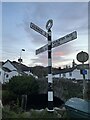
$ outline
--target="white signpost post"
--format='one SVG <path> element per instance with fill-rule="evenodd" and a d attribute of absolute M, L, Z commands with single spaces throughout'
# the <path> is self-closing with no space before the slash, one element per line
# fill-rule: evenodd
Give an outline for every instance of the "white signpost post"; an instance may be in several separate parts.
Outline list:
<path fill-rule="evenodd" d="M 48 39 L 48 44 L 47 44 L 44 46 L 36 50 L 36 55 L 48 50 L 48 111 L 50 111 L 50 112 L 54 111 L 53 108 L 53 87 L 52 72 L 52 53 L 51 55 L 52 48 L 56 47 L 60 45 L 64 44 L 77 38 L 77 32 L 75 31 L 69 34 L 68 34 L 65 36 L 54 41 L 52 41 L 51 36 L 51 28 L 53 25 L 53 19 L 52 21 L 51 19 L 47 21 L 46 28 L 48 31 L 49 32 L 46 32 L 39 27 L 33 23 L 31 21 L 30 25 L 30 29 L 31 28 L 42 35 Z"/>

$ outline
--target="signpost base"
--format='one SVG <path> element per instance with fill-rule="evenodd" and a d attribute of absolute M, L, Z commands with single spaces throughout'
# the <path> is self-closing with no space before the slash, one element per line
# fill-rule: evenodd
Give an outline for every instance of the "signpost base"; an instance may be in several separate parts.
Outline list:
<path fill-rule="evenodd" d="M 45 109 L 49 112 L 54 112 L 54 109 L 50 110 L 47 108 Z"/>

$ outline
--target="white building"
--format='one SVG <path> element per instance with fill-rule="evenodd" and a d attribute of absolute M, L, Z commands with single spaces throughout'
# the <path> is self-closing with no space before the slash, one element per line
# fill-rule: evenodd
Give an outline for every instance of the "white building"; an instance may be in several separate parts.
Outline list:
<path fill-rule="evenodd" d="M 14 76 L 18 76 L 18 73 L 15 67 L 8 61 L 3 64 L 5 65 L 0 66 L 0 81 L 2 84 L 10 81 L 8 80 L 10 79 Z"/>
<path fill-rule="evenodd" d="M 12 61 L 8 60 L 2 65 L 0 65 L 0 81 L 2 84 L 6 82 L 9 82 L 9 78 L 10 80 L 13 76 L 24 75 L 31 75 L 35 77 L 37 80 L 38 78 L 38 77 L 34 75 L 30 72 L 30 67 L 25 66 L 27 65 L 19 64 L 19 63 L 15 61 L 11 62 Z"/>
<path fill-rule="evenodd" d="M 4 67 L 2 68 L 0 68 L 0 83 L 3 83 L 8 82 L 9 78 L 10 80 L 10 75 L 9 75 L 11 71 L 8 69 Z"/>
<path fill-rule="evenodd" d="M 3 83 L 4 77 L 4 70 L 2 70 L 1 66 L 0 69 L 0 83 Z"/>
<path fill-rule="evenodd" d="M 77 66 L 70 68 L 68 68 L 60 69 L 59 72 L 59 74 L 53 75 L 53 78 L 65 78 L 78 80 L 82 80 L 83 79 L 83 75 L 80 73 L 80 69 L 76 68 L 78 67 Z M 87 72 L 87 74 L 85 74 L 85 79 L 90 80 L 90 68 L 84 70 L 88 71 Z M 89 66 L 88 63 L 87 66 Z"/>

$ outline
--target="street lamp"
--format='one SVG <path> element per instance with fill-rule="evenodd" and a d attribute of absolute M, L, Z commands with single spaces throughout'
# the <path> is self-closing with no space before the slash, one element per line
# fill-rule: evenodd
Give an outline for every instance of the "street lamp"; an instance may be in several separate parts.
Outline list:
<path fill-rule="evenodd" d="M 21 64 L 22 60 L 21 55 L 22 55 L 22 51 L 25 51 L 25 49 L 21 49 L 20 54 L 20 59 L 19 57 L 18 61 L 20 65 L 19 76 L 21 72 Z"/>

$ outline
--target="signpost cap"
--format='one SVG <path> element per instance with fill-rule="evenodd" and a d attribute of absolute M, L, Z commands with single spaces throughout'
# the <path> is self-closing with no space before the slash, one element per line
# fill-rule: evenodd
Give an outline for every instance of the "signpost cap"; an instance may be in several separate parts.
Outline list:
<path fill-rule="evenodd" d="M 47 30 L 51 29 L 51 28 L 53 25 L 53 20 L 51 19 L 49 20 L 48 20 L 46 24 L 46 28 Z"/>

